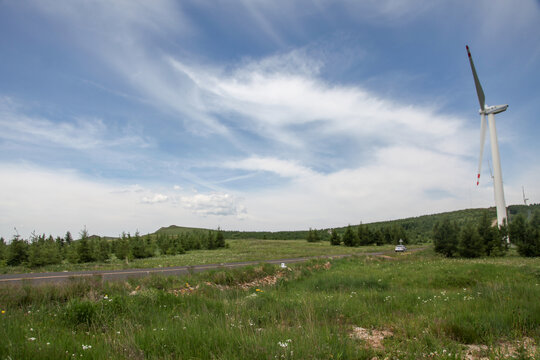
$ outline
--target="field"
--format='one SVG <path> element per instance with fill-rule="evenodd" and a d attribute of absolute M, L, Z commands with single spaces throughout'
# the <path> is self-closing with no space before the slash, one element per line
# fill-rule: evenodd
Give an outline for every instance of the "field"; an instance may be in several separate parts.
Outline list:
<path fill-rule="evenodd" d="M 524 259 L 511 254 L 505 257 L 470 260 L 444 259 L 428 249 L 422 252 L 374 257 L 354 257 L 338 260 L 319 260 L 284 268 L 268 265 L 195 274 L 182 278 L 151 277 L 119 283 L 102 283 L 99 278 L 76 281 L 60 286 L 0 288 L 1 324 L 0 358 L 87 359 L 159 358 L 170 359 L 478 359 L 532 359 L 539 358 L 540 320 L 540 259 Z"/>
<path fill-rule="evenodd" d="M 259 240 L 255 239 L 226 241 L 229 247 L 212 250 L 202 250 L 190 251 L 186 254 L 170 256 L 165 255 L 143 259 L 137 259 L 127 262 L 116 259 L 101 263 L 97 262 L 92 263 L 74 264 L 66 262 L 56 265 L 50 265 L 38 268 L 30 268 L 22 266 L 5 266 L 0 268 L 1 273 L 16 273 L 31 272 L 93 270 L 106 270 L 136 268 L 153 268 L 175 266 L 183 266 L 207 264 L 217 264 L 229 262 L 251 261 L 313 256 L 328 255 L 353 254 L 357 253 L 390 250 L 394 247 L 390 245 L 382 246 L 348 247 L 342 246 L 332 246 L 326 241 L 314 243 L 309 243 L 304 240 Z"/>

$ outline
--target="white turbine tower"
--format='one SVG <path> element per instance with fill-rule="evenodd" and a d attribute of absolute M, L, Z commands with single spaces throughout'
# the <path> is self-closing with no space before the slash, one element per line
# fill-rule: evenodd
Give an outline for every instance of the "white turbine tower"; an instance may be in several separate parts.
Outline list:
<path fill-rule="evenodd" d="M 468 45 L 466 47 L 471 68 L 480 105 L 481 124 L 480 143 L 480 154 L 478 167 L 477 186 L 479 183 L 482 161 L 483 151 L 485 141 L 486 125 L 485 117 L 488 116 L 492 159 L 494 174 L 493 173 L 495 201 L 497 213 L 497 222 L 500 227 L 507 219 L 507 216 L 503 185 L 502 174 L 496 128 L 494 115 L 505 111 L 509 105 L 503 105 L 487 106 L 485 102 L 485 96 L 477 75 Z"/>
<path fill-rule="evenodd" d="M 524 186 L 522 186 L 523 198 L 524 204 L 525 206 L 529 205 L 527 203 L 527 201 L 530 199 L 526 198 L 524 190 Z"/>

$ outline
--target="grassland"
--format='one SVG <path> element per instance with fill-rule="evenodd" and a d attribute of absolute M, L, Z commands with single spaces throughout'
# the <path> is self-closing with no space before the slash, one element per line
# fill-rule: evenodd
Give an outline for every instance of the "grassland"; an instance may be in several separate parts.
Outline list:
<path fill-rule="evenodd" d="M 328 255 L 353 254 L 376 251 L 382 251 L 394 249 L 392 245 L 380 246 L 371 246 L 354 248 L 342 246 L 332 246 L 327 242 L 308 243 L 304 240 L 266 240 L 249 239 L 245 240 L 227 240 L 228 247 L 214 250 L 201 250 L 191 251 L 185 254 L 170 256 L 166 255 L 143 259 L 137 259 L 127 262 L 115 258 L 106 262 L 99 263 L 73 264 L 66 262 L 56 265 L 51 265 L 38 268 L 30 268 L 22 266 L 5 266 L 0 268 L 2 273 L 14 273 L 56 271 L 103 270 L 138 268 L 151 268 L 175 266 L 183 266 L 209 264 L 215 264 L 231 262 L 267 260 L 286 258 Z"/>
<path fill-rule="evenodd" d="M 0 358 L 85 359 L 335 359 L 472 359 L 489 358 L 535 359 L 540 356 L 536 347 L 540 339 L 540 259 L 522 259 L 510 253 L 508 257 L 471 260 L 446 259 L 437 256 L 431 250 L 380 257 L 355 257 L 327 262 L 323 260 L 294 265 L 285 269 L 268 264 L 236 270 L 222 270 L 179 278 L 151 277 L 120 283 L 103 283 L 97 278 L 59 286 L 0 288 L 0 338 Z M 268 252 L 275 251 L 265 247 L 266 241 L 259 250 Z"/>

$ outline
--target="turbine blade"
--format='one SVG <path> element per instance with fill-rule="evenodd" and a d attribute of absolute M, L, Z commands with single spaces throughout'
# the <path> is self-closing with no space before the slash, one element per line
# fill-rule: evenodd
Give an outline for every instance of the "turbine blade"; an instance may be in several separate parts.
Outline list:
<path fill-rule="evenodd" d="M 481 172 L 483 153 L 484 149 L 486 130 L 487 130 L 485 115 L 481 113 L 481 121 L 480 142 L 480 151 L 478 167 L 477 182 L 477 186 L 479 185 L 479 181 Z"/>
<path fill-rule="evenodd" d="M 485 96 L 476 71 L 470 51 L 468 46 L 466 46 L 467 51 L 470 64 L 474 79 L 476 89 L 481 110 L 484 110 L 485 106 Z"/>

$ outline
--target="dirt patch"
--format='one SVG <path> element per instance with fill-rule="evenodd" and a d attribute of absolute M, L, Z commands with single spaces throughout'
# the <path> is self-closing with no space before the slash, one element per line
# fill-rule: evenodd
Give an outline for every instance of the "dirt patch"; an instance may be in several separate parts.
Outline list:
<path fill-rule="evenodd" d="M 490 356 L 489 355 L 494 353 L 499 359 L 514 358 L 520 355 L 524 355 L 529 358 L 534 358 L 537 353 L 537 346 L 532 338 L 525 337 L 521 340 L 513 342 L 503 342 L 491 348 L 486 345 L 478 345 L 474 344 L 466 346 L 464 359 L 469 360 L 489 360 Z"/>
<path fill-rule="evenodd" d="M 397 260 L 395 259 L 397 258 L 386 255 L 377 255 L 378 258 L 381 258 L 387 260 Z"/>
<path fill-rule="evenodd" d="M 382 343 L 385 338 L 393 336 L 393 332 L 389 330 L 375 330 L 377 329 L 369 330 L 361 327 L 353 326 L 353 331 L 349 334 L 349 338 L 358 339 L 365 341 L 368 347 L 380 350 L 384 349 L 383 343 Z"/>
<path fill-rule="evenodd" d="M 326 262 L 325 264 L 317 264 L 313 266 L 308 266 L 307 269 L 311 271 L 312 270 L 319 270 L 323 269 L 325 270 L 329 270 L 331 267 L 332 266 L 330 262 Z"/>

